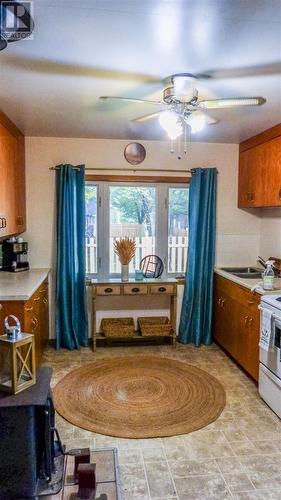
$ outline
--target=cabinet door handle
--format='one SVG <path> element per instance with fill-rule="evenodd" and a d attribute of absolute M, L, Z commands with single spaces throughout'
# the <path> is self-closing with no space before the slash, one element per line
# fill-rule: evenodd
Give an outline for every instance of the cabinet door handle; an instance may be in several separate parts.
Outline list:
<path fill-rule="evenodd" d="M 252 301 L 249 300 L 247 301 L 248 305 L 252 305 L 256 302 Z"/>
<path fill-rule="evenodd" d="M 159 287 L 158 291 L 161 292 L 165 292 L 166 290 L 166 288 L 164 287 Z"/>
<path fill-rule="evenodd" d="M 17 222 L 16 222 L 18 226 L 23 226 L 23 216 L 17 216 Z"/>
<path fill-rule="evenodd" d="M 37 297 L 33 299 L 34 302 L 38 302 L 40 299 L 40 297 Z"/>
<path fill-rule="evenodd" d="M 249 318 L 249 322 L 248 326 L 251 327 L 253 322 L 253 318 L 251 317 Z"/>
<path fill-rule="evenodd" d="M 247 192 L 246 195 L 246 200 L 250 202 L 254 201 L 254 193 L 252 192 Z"/>
<path fill-rule="evenodd" d="M 43 302 L 46 306 L 48 304 L 48 300 L 45 296 L 43 299 Z"/>
<path fill-rule="evenodd" d="M 248 324 L 249 316 L 245 316 L 244 321 L 246 328 L 248 328 Z"/>
<path fill-rule="evenodd" d="M 132 292 L 136 293 L 140 292 L 140 289 L 136 287 L 134 288 L 132 288 Z"/>
<path fill-rule="evenodd" d="M 27 311 L 28 312 L 33 310 L 33 306 L 28 306 L 30 307 L 25 307 L 25 311 Z"/>
<path fill-rule="evenodd" d="M 225 299 L 222 299 L 221 306 L 223 309 L 225 304 Z"/>
<path fill-rule="evenodd" d="M 35 317 L 33 317 L 31 321 L 31 322 L 35 329 L 37 327 L 38 323 L 38 319 Z"/>
<path fill-rule="evenodd" d="M 3 222 L 4 220 L 3 224 L 3 228 L 6 228 L 7 226 L 7 222 L 6 218 L 3 218 Z"/>
<path fill-rule="evenodd" d="M 1 216 L 0 221 L 0 229 L 4 228 L 3 227 L 3 219 Z"/>
<path fill-rule="evenodd" d="M 281 187 L 279 190 L 279 200 L 281 200 Z"/>
<path fill-rule="evenodd" d="M 111 288 L 107 288 L 103 291 L 105 291 L 105 293 L 112 293 L 113 289 Z"/>

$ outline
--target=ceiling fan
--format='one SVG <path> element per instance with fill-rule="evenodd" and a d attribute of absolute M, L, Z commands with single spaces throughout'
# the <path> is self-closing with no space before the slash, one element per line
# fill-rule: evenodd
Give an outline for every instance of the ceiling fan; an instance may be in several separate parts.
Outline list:
<path fill-rule="evenodd" d="M 219 109 L 236 108 L 248 106 L 259 106 L 265 103 L 266 99 L 262 97 L 239 97 L 203 100 L 198 100 L 198 90 L 192 86 L 195 80 L 200 78 L 200 75 L 196 76 L 190 73 L 180 73 L 169 76 L 170 83 L 163 91 L 163 99 L 159 101 L 148 100 L 136 98 L 130 98 L 114 96 L 99 96 L 103 100 L 120 100 L 130 102 L 151 104 L 165 107 L 154 112 L 136 118 L 132 121 L 139 122 L 145 122 L 158 117 L 160 124 L 167 132 L 170 139 L 173 140 L 182 135 L 184 126 L 188 125 L 191 127 L 192 132 L 198 132 L 204 127 L 205 123 L 210 124 L 214 124 L 219 121 L 207 114 L 209 110 Z"/>

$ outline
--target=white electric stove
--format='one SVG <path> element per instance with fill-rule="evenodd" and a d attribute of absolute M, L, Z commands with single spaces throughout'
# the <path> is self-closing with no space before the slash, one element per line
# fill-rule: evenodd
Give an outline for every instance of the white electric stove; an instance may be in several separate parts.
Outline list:
<path fill-rule="evenodd" d="M 281 330 L 281 295 L 264 295 L 261 300 L 260 311 L 261 311 L 260 332 L 260 341 L 259 358 L 260 362 L 259 369 L 259 393 L 264 400 L 281 419 Z"/>

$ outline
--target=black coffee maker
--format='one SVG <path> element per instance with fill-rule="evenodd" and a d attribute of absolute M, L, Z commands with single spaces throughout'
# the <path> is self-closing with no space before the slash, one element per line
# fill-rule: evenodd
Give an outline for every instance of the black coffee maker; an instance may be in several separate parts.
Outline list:
<path fill-rule="evenodd" d="M 28 242 L 22 242 L 6 240 L 2 242 L 2 267 L 0 267 L 1 271 L 18 272 L 24 271 L 29 269 L 29 265 L 27 253 L 28 249 Z"/>

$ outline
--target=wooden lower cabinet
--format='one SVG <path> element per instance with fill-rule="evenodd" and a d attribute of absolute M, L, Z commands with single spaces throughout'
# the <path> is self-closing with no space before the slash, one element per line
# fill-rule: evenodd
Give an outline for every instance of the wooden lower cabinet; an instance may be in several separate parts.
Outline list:
<path fill-rule="evenodd" d="M 22 331 L 34 334 L 35 340 L 36 366 L 40 365 L 41 360 L 44 349 L 47 347 L 49 335 L 49 315 L 48 292 L 48 282 L 44 281 L 34 293 L 30 299 L 26 301 L 1 301 L 2 308 L 0 312 L 1 329 L 2 327 L 4 318 L 8 315 L 12 314 L 18 317 L 21 323 Z M 0 333 L 4 335 L 4 331 Z"/>
<path fill-rule="evenodd" d="M 248 290 L 237 284 L 229 280 L 218 275 L 215 275 L 214 286 L 213 336 L 216 342 L 220 345 L 256 380 L 258 380 L 259 364 L 259 335 L 260 323 L 258 306 L 260 302 L 260 296 L 253 294 Z"/>

